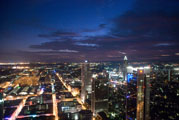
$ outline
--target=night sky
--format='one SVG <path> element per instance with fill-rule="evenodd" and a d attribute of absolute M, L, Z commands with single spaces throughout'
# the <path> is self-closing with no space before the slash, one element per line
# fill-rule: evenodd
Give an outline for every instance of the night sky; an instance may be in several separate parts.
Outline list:
<path fill-rule="evenodd" d="M 131 61 L 178 61 L 179 59 L 179 0 L 0 0 L 0 62 L 35 62 L 39 61 L 44 62 L 84 61 L 86 59 L 90 61 L 121 61 L 126 54 Z"/>

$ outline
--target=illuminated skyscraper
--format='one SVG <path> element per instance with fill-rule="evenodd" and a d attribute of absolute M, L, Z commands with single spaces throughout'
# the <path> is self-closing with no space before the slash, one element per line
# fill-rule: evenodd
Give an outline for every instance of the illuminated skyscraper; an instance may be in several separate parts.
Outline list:
<path fill-rule="evenodd" d="M 124 61 L 127 61 L 128 60 L 126 55 L 125 57 L 124 55 Z"/>
<path fill-rule="evenodd" d="M 138 73 L 137 76 L 138 74 L 137 79 L 137 112 L 136 117 L 137 115 L 137 120 L 143 120 L 144 118 L 144 71 L 142 70 L 138 70 L 137 73 Z"/>
<path fill-rule="evenodd" d="M 85 63 L 82 63 L 81 70 L 81 80 L 82 84 L 81 89 L 81 98 L 84 103 L 85 101 L 88 97 L 89 94 L 91 94 L 92 85 L 91 78 L 91 73 L 89 69 L 89 67 L 90 67 L 88 62 L 86 60 Z"/>
<path fill-rule="evenodd" d="M 134 119 L 136 118 L 138 120 L 149 120 L 150 118 L 149 114 L 150 106 L 149 107 L 150 103 L 150 67 L 136 67 L 128 66 L 127 69 L 128 77 L 127 83 L 126 106 L 127 111 L 126 114 L 126 119 Z M 136 110 L 136 115 L 134 114 L 135 112 Z M 132 77 L 135 76 L 137 77 Z M 136 84 L 137 81 L 137 86 Z M 136 78 L 136 82 L 135 80 Z M 136 108 L 137 106 L 137 110 Z"/>
<path fill-rule="evenodd" d="M 128 61 L 127 56 L 124 57 L 123 70 L 123 80 L 127 83 L 127 71 Z M 125 106 L 126 112 L 126 120 L 127 120 L 127 98 L 126 101 L 126 108 Z M 128 92 L 127 89 L 127 84 L 126 85 L 126 89 L 125 93 L 126 91 L 126 97 Z"/>
<path fill-rule="evenodd" d="M 127 56 L 124 57 L 123 70 L 123 76 L 125 82 L 127 79 L 127 71 L 128 61 Z"/>
<path fill-rule="evenodd" d="M 149 72 L 150 74 L 150 69 L 145 69 L 145 67 L 143 68 L 139 68 L 137 71 L 137 110 L 136 115 L 137 120 L 147 120 L 151 119 L 148 117 L 150 117 L 149 115 L 150 109 L 149 104 L 150 106 L 150 85 L 149 87 L 150 81 L 150 77 Z"/>
<path fill-rule="evenodd" d="M 108 96 L 109 92 L 108 81 L 108 77 L 109 77 L 108 73 L 101 73 L 103 74 L 99 74 L 92 78 L 92 93 L 91 97 L 92 95 L 91 99 L 92 97 L 91 102 L 91 109 L 93 113 L 93 115 L 95 115 L 100 112 L 105 112 L 103 111 L 107 112 L 108 110 Z"/>

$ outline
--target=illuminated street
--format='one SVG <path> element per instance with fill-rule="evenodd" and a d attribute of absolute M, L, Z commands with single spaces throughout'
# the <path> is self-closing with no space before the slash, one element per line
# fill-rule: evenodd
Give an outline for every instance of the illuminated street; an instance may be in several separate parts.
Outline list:
<path fill-rule="evenodd" d="M 55 116 L 55 120 L 56 120 L 60 119 L 58 117 L 58 106 L 57 102 L 56 97 L 54 86 L 54 83 L 51 83 L 52 89 L 52 94 L 53 108 L 53 115 Z"/>
<path fill-rule="evenodd" d="M 53 115 L 55 116 L 55 120 L 58 120 L 58 111 L 57 107 L 56 94 L 54 94 L 52 95 L 53 103 Z"/>
<path fill-rule="evenodd" d="M 71 93 L 77 100 L 82 106 L 82 109 L 85 109 L 83 110 L 87 109 L 86 105 L 83 103 L 80 97 L 76 96 L 76 91 L 72 91 L 72 89 L 70 85 L 68 85 L 64 82 L 62 77 L 57 73 L 56 74 L 59 79 L 69 92 L 71 92 Z"/>
<path fill-rule="evenodd" d="M 24 106 L 26 101 L 28 97 L 24 97 L 24 98 L 17 108 L 15 112 L 14 112 L 9 120 L 15 120 L 18 115 L 21 111 Z"/>

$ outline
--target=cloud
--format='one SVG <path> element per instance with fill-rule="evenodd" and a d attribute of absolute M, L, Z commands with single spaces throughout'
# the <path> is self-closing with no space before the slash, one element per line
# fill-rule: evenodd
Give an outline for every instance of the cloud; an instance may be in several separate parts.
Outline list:
<path fill-rule="evenodd" d="M 157 47 L 160 46 L 172 46 L 174 44 L 170 43 L 160 43 L 153 45 Z"/>
<path fill-rule="evenodd" d="M 94 59 L 102 59 L 107 60 L 111 59 L 115 60 L 120 59 L 126 54 L 132 59 L 149 60 L 155 59 L 155 60 L 165 56 L 165 59 L 171 59 L 173 55 L 176 57 L 179 50 L 179 41 L 178 43 L 179 35 L 179 15 L 178 13 L 179 9 L 177 6 L 178 2 L 174 1 L 172 2 L 168 0 L 164 2 L 162 0 L 148 1 L 138 0 L 131 9 L 123 14 L 114 18 L 112 21 L 112 25 L 110 25 L 111 23 L 100 24 L 96 29 L 84 29 L 79 32 L 75 32 L 59 30 L 53 32 L 48 34 L 40 34 L 39 37 L 42 37 L 53 40 L 52 41 L 43 43 L 39 45 L 32 45 L 29 47 L 35 49 L 66 50 L 70 50 L 79 51 L 79 53 L 83 58 Z M 113 27 L 107 27 L 111 26 Z M 96 55 L 96 57 L 93 56 Z"/>
<path fill-rule="evenodd" d="M 101 24 L 100 23 L 99 28 L 103 28 L 102 29 L 106 27 L 106 24 Z"/>
<path fill-rule="evenodd" d="M 159 41 L 172 41 L 177 42 L 178 40 L 179 34 L 178 36 L 179 30 L 179 19 L 179 8 L 175 5 L 178 4 L 179 6 L 179 2 L 175 1 L 170 1 L 154 0 L 149 1 L 137 0 L 132 9 L 128 11 L 124 14 L 115 18 L 113 22 L 114 22 L 114 27 L 112 30 L 112 34 L 116 36 L 125 37 L 132 37 L 134 38 L 129 41 L 138 41 L 147 40 L 152 42 Z"/>
<path fill-rule="evenodd" d="M 99 45 L 95 44 L 87 43 L 78 42 L 68 39 L 70 40 L 60 41 L 53 41 L 45 42 L 39 45 L 31 45 L 30 48 L 39 50 L 43 50 L 63 52 L 85 52 L 93 50 L 95 50 L 95 48 Z"/>
<path fill-rule="evenodd" d="M 58 50 L 58 52 L 62 52 L 73 53 L 78 53 L 80 51 L 73 50 L 66 49 L 62 50 Z"/>
<path fill-rule="evenodd" d="M 70 39 L 74 37 L 78 37 L 81 35 L 77 34 L 79 33 L 66 31 L 60 30 L 56 30 L 56 31 L 46 34 L 39 34 L 38 37 L 47 38 L 45 39 L 55 40 L 53 39 L 58 40 Z"/>
<path fill-rule="evenodd" d="M 121 38 L 124 40 L 120 42 L 115 42 L 121 44 L 121 49 L 136 50 L 138 55 L 148 53 L 149 56 L 154 56 L 162 54 L 158 51 L 163 50 L 163 54 L 167 54 L 171 55 L 179 50 L 179 41 L 178 43 L 179 35 L 179 13 L 178 15 L 179 8 L 175 5 L 177 4 L 178 6 L 179 2 L 177 1 L 168 1 L 168 0 L 164 2 L 161 0 L 149 1 L 137 0 L 132 9 L 128 11 L 122 15 L 117 17 L 113 20 L 113 27 L 111 31 L 111 34 L 117 38 Z"/>
<path fill-rule="evenodd" d="M 30 52 L 47 52 L 56 53 L 60 52 L 67 53 L 78 53 L 79 51 L 67 49 L 56 50 L 48 49 L 39 49 L 41 50 L 37 49 L 33 49 L 31 50 L 27 50 Z"/>
<path fill-rule="evenodd" d="M 97 47 L 100 46 L 96 44 L 86 43 L 76 42 L 75 45 L 81 46 L 92 47 Z"/>
<path fill-rule="evenodd" d="M 141 13 L 135 13 L 132 11 L 130 11 L 124 15 L 119 17 L 115 19 L 115 26 L 116 26 L 112 31 L 114 35 L 119 36 L 130 37 L 128 36 L 148 39 L 150 39 L 154 40 L 156 38 L 162 38 L 162 40 L 170 40 L 178 37 L 178 34 L 179 30 L 175 28 L 179 27 L 178 19 L 179 21 L 179 16 L 173 16 L 167 15 L 167 13 L 160 12 L 146 13 L 147 14 Z"/>
<path fill-rule="evenodd" d="M 119 51 L 118 52 L 124 55 L 127 54 L 125 52 Z"/>

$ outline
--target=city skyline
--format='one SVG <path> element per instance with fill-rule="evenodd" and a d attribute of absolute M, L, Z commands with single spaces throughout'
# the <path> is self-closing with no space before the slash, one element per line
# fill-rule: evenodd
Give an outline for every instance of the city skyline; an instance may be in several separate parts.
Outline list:
<path fill-rule="evenodd" d="M 179 1 L 175 0 L 152 0 L 148 1 L 138 0 L 129 0 L 125 1 L 119 0 L 72 0 L 68 1 L 64 0 L 45 0 L 41 1 L 31 0 L 30 1 L 20 0 L 13 1 L 7 0 L 2 0 L 0 3 L 0 13 L 3 17 L 0 20 L 0 62 L 59 62 L 74 61 L 80 62 L 86 59 L 90 61 L 121 61 L 125 55 L 132 61 L 179 61 L 179 44 L 178 40 L 179 16 Z"/>
<path fill-rule="evenodd" d="M 73 63 L 45 64 L 34 63 L 32 64 L 14 64 L 0 65 L 0 118 L 3 120 L 25 120 L 29 119 L 40 120 L 90 120 L 131 120 L 135 119 L 140 120 L 156 120 L 160 119 L 167 120 L 173 120 L 179 117 L 178 111 L 179 107 L 178 101 L 179 93 L 178 87 L 179 73 L 179 64 L 175 63 L 151 64 L 143 64 L 143 62 L 137 65 L 129 62 L 129 64 L 126 56 L 122 64 L 114 62 L 87 63 Z"/>

